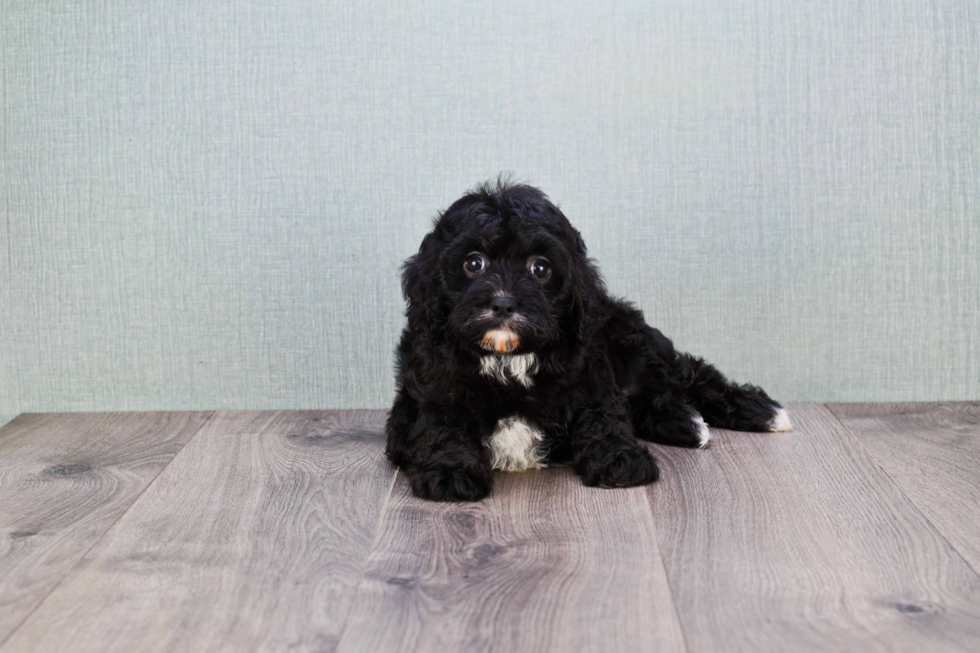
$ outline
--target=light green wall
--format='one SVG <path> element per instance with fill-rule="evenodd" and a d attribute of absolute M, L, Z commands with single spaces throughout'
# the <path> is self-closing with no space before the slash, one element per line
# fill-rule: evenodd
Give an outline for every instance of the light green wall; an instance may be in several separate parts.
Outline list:
<path fill-rule="evenodd" d="M 0 190 L 0 411 L 385 406 L 392 395 L 391 354 L 402 322 L 397 265 L 415 250 L 434 213 L 475 183 L 506 169 L 544 188 L 579 227 L 613 291 L 631 298 L 680 346 L 708 357 L 736 379 L 757 382 L 783 401 L 980 399 L 980 3 L 948 0 L 839 0 L 463 3 L 262 1 L 192 2 L 0 0 L 3 149 Z"/>

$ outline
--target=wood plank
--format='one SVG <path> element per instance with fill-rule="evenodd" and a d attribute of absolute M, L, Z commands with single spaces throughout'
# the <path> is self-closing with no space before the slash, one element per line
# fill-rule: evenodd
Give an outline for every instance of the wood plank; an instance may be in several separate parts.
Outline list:
<path fill-rule="evenodd" d="M 980 403 L 948 403 L 836 404 L 828 406 L 850 432 L 857 438 L 889 476 L 975 570 L 980 571 Z"/>
<path fill-rule="evenodd" d="M 492 496 L 476 504 L 427 503 L 412 496 L 403 474 L 397 481 L 338 650 L 342 652 L 431 651 L 683 651 L 684 644 L 658 550 L 650 510 L 643 489 L 607 490 L 584 487 L 568 468 L 513 474 L 498 474 Z"/>
<path fill-rule="evenodd" d="M 142 493 L 211 415 L 206 412 L 180 413 L 23 414 L 0 430 L 0 643 L 10 635 Z"/>
<path fill-rule="evenodd" d="M 648 490 L 665 563 L 684 630 L 691 650 L 734 651 L 842 650 L 861 651 L 975 650 L 980 642 L 980 579 L 889 479 L 825 407 L 810 405 L 790 408 L 796 431 L 785 434 L 749 434 L 714 430 L 713 446 L 705 452 L 658 447 L 663 473 L 661 482 Z"/>
<path fill-rule="evenodd" d="M 327 651 L 333 649 L 364 563 L 395 471 L 383 458 L 383 411 L 293 411 L 287 412 L 218 412 L 92 551 L 10 639 L 3 651 L 155 651 L 264 650 Z"/>

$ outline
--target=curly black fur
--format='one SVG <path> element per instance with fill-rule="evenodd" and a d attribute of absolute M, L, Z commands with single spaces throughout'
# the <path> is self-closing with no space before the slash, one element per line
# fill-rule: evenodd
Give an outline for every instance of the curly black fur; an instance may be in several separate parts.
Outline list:
<path fill-rule="evenodd" d="M 408 319 L 397 352 L 397 395 L 386 426 L 388 458 L 405 471 L 417 496 L 437 500 L 480 500 L 492 490 L 494 459 L 492 439 L 505 418 L 517 416 L 542 437 L 536 452 L 542 465 L 571 462 L 587 486 L 620 487 L 651 483 L 660 475 L 652 454 L 638 439 L 692 448 L 706 445 L 704 421 L 716 427 L 756 432 L 789 427 L 783 410 L 758 387 L 734 384 L 702 359 L 676 351 L 668 338 L 645 323 L 642 313 L 627 302 L 609 297 L 579 233 L 541 191 L 530 186 L 486 183 L 455 202 L 435 222 L 416 255 L 405 261 L 402 280 Z M 482 343 L 488 331 L 505 328 L 519 338 L 518 347 L 506 353 L 490 353 Z M 488 373 L 484 366 L 503 365 L 520 355 L 531 370 L 522 378 L 512 372 Z M 486 266 L 478 271 L 464 269 L 464 263 L 477 252 Z"/>

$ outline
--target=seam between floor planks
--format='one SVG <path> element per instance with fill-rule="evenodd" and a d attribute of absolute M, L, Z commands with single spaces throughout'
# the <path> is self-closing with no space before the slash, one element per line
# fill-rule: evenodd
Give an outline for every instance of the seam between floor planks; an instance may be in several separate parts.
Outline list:
<path fill-rule="evenodd" d="M 904 497 L 909 503 L 923 518 L 931 527 L 950 547 L 963 561 L 968 568 L 980 579 L 980 570 L 976 569 L 968 558 L 960 550 L 957 546 L 931 518 L 928 514 L 904 489 L 899 482 L 895 480 L 885 467 L 879 462 L 856 434 L 851 430 L 828 404 L 823 404 L 829 412 L 851 438 L 855 440 L 860 447 Z"/>
<path fill-rule="evenodd" d="M 344 621 L 340 630 L 334 650 L 338 650 L 342 642 L 350 617 L 368 565 L 385 517 L 387 513 L 387 508 L 397 479 L 401 468 L 396 467 L 373 535 L 371 543 L 365 556 L 360 575 L 356 584 L 345 615 Z"/>
<path fill-rule="evenodd" d="M 181 447 L 175 451 L 173 456 L 157 473 L 141 492 L 134 496 L 125 510 L 121 512 L 108 528 L 99 535 L 76 561 L 62 576 L 58 581 L 20 622 L 17 626 L 10 631 L 0 642 L 0 653 L 6 653 L 6 645 L 14 636 L 30 619 L 48 599 L 63 583 L 82 562 L 86 557 L 106 536 L 132 508 L 136 503 L 157 480 L 160 476 L 173 462 L 176 457 L 189 443 L 193 441 L 219 411 L 211 411 L 201 424 Z"/>
<path fill-rule="evenodd" d="M 693 650 L 690 645 L 688 635 L 681 618 L 676 596 L 664 556 L 659 530 L 656 518 L 653 511 L 653 507 L 649 500 L 647 502 L 651 519 L 652 527 L 655 538 L 655 542 L 664 576 L 665 582 L 675 617 L 676 622 L 679 626 L 683 646 L 685 652 L 689 653 Z"/>

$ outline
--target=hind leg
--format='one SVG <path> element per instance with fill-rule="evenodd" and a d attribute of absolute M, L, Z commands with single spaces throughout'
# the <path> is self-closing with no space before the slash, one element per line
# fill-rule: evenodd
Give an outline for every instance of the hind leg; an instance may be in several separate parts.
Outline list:
<path fill-rule="evenodd" d="M 789 431 L 791 427 L 786 410 L 757 387 L 731 383 L 715 368 L 702 360 L 676 351 L 672 342 L 659 331 L 646 324 L 640 311 L 625 304 L 617 304 L 617 310 L 604 327 L 619 386 L 628 390 L 635 435 L 646 440 L 679 446 L 704 447 L 709 436 L 704 424 L 727 429 L 749 431 Z"/>
<path fill-rule="evenodd" d="M 680 396 L 668 394 L 657 396 L 647 394 L 630 397 L 630 407 L 635 436 L 641 439 L 652 442 L 674 446 L 697 448 L 704 448 L 708 446 L 711 437 L 707 424 L 698 411 Z"/>
<path fill-rule="evenodd" d="M 685 396 L 710 425 L 731 430 L 763 432 L 777 432 L 788 431 L 792 428 L 787 411 L 777 402 L 773 400 L 758 386 L 733 384 L 713 366 L 687 354 L 681 354 L 676 361 L 676 368 L 685 388 Z"/>

